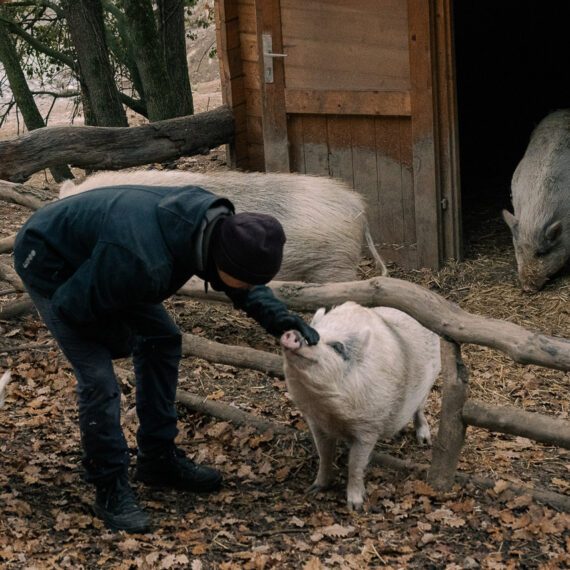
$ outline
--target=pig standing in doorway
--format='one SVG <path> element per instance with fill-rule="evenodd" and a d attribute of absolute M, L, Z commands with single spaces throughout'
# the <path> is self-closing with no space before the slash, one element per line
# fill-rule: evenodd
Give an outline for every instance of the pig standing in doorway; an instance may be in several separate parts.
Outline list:
<path fill-rule="evenodd" d="M 319 333 L 321 340 L 317 345 L 308 346 L 297 331 L 288 331 L 281 336 L 285 375 L 289 393 L 307 421 L 319 454 L 319 469 L 311 490 L 316 491 L 329 487 L 331 480 L 337 439 L 347 441 L 349 448 L 347 499 L 348 508 L 358 510 L 362 507 L 365 493 L 364 474 L 371 453 L 378 439 L 391 437 L 401 431 L 413 418 L 419 443 L 431 444 L 430 431 L 423 410 L 429 392 L 440 371 L 440 344 L 438 335 L 425 328 L 405 313 L 392 308 L 366 308 L 352 302 L 347 302 L 326 313 L 323 307 L 317 311 L 311 324 Z"/>
<path fill-rule="evenodd" d="M 512 181 L 512 201 L 515 215 L 503 209 L 503 216 L 512 233 L 519 278 L 523 291 L 535 292 L 541 289 L 549 279 L 567 265 L 570 258 L 570 109 L 553 112 L 542 120 L 533 132 L 525 154 L 515 170 Z"/>

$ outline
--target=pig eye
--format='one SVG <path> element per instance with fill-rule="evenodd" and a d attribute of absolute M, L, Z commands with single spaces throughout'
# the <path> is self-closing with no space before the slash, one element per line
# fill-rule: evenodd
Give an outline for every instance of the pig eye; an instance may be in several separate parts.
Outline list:
<path fill-rule="evenodd" d="M 330 342 L 332 343 L 328 343 L 328 344 L 338 355 L 342 357 L 343 360 L 348 360 L 348 355 L 345 347 L 343 343 L 339 342 Z"/>
<path fill-rule="evenodd" d="M 537 249 L 535 253 L 535 257 L 540 258 L 545 256 L 550 253 L 550 252 L 552 248 L 548 247 L 544 247 Z"/>

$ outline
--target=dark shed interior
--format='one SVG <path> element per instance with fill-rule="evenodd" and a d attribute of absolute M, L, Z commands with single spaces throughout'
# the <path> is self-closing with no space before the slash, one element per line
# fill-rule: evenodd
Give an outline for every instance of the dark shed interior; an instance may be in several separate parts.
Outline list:
<path fill-rule="evenodd" d="M 456 0 L 453 5 L 459 126 L 460 159 L 464 237 L 467 243 L 479 233 L 480 226 L 491 219 L 498 218 L 503 207 L 510 208 L 510 180 L 518 162 L 523 155 L 533 128 L 549 112 L 570 106 L 569 81 L 570 34 L 568 26 L 570 19 L 570 3 L 566 0 Z"/>

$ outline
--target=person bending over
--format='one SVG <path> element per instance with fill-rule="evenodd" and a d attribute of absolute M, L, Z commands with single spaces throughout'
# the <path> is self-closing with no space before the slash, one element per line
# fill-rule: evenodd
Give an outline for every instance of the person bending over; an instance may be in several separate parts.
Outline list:
<path fill-rule="evenodd" d="M 145 533 L 150 527 L 150 518 L 139 505 L 128 479 L 129 451 L 120 423 L 120 391 L 111 360 L 132 355 L 136 382 L 136 408 L 138 419 L 135 480 L 148 485 L 198 492 L 211 492 L 219 489 L 223 478 L 217 470 L 194 463 L 174 444 L 178 432 L 175 399 L 181 355 L 181 333 L 162 303 L 195 274 L 217 291 L 223 291 L 237 307 L 257 321 L 268 333 L 277 336 L 290 329 L 299 330 L 309 344 L 317 344 L 319 334 L 277 299 L 266 285 L 280 269 L 286 236 L 280 223 L 272 216 L 256 213 L 236 213 L 232 202 L 198 187 L 115 186 L 90 190 L 52 203 L 33 214 L 17 235 L 14 251 L 15 267 L 40 315 L 73 368 L 76 377 L 84 479 L 95 486 L 94 512 L 110 529 Z"/>

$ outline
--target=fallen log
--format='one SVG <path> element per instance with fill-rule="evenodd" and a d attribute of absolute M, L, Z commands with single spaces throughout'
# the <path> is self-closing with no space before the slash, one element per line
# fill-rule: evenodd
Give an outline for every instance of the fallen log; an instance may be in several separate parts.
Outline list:
<path fill-rule="evenodd" d="M 7 202 L 21 205 L 33 210 L 37 210 L 57 198 L 50 193 L 4 180 L 0 180 L 0 199 Z"/>
<path fill-rule="evenodd" d="M 276 295 L 292 309 L 305 311 L 339 304 L 351 300 L 365 306 L 385 306 L 395 308 L 408 313 L 423 325 L 446 339 L 451 339 L 459 343 L 470 343 L 489 347 L 502 351 L 519 364 L 533 364 L 570 372 L 570 339 L 543 335 L 509 322 L 472 314 L 462 309 L 458 305 L 423 287 L 398 279 L 387 277 L 375 277 L 367 280 L 341 283 L 320 284 L 273 282 L 269 284 Z M 200 281 L 191 280 L 180 289 L 179 293 L 197 299 L 230 302 L 224 294 L 213 291 L 205 293 Z"/>
<path fill-rule="evenodd" d="M 22 281 L 14 269 L 10 266 L 0 262 L 0 281 L 4 281 L 8 282 L 11 286 L 15 288 L 19 291 L 24 291 L 25 289 Z"/>
<path fill-rule="evenodd" d="M 201 358 L 207 361 L 260 371 L 270 375 L 283 377 L 282 360 L 280 356 L 247 347 L 235 346 L 227 345 L 208 340 L 198 336 L 185 333 L 183 337 L 182 351 L 184 356 L 191 356 Z"/>
<path fill-rule="evenodd" d="M 20 300 L 0 305 L 0 320 L 8 320 L 20 317 L 33 312 L 35 306 L 29 297 L 25 294 Z"/>
<path fill-rule="evenodd" d="M 208 400 L 207 397 L 199 396 L 183 390 L 178 389 L 176 393 L 176 400 L 187 408 L 199 413 L 205 414 L 225 421 L 229 421 L 237 425 L 250 425 L 261 431 L 266 431 L 270 430 L 276 433 L 286 433 L 292 429 L 285 426 L 281 426 L 253 415 L 238 408 L 212 400 Z M 115 367 L 115 371 L 119 377 L 133 387 L 135 386 L 135 380 L 134 373 L 123 368 Z"/>
<path fill-rule="evenodd" d="M 464 405 L 462 411 L 462 416 L 464 423 L 497 432 L 528 438 L 538 442 L 570 449 L 570 423 L 566 421 L 535 412 L 528 412 L 511 407 L 495 407 L 472 400 L 467 400 Z"/>
<path fill-rule="evenodd" d="M 226 105 L 212 111 L 151 123 L 136 127 L 99 127 L 81 126 L 47 127 L 34 130 L 20 137 L 0 142 L 0 178 L 14 182 L 24 182 L 35 172 L 57 165 L 69 165 L 86 169 L 101 170 L 116 170 L 128 167 L 172 160 L 180 157 L 204 153 L 210 149 L 231 141 L 234 133 L 234 121 L 232 112 Z"/>
<path fill-rule="evenodd" d="M 12 234 L 12 235 L 0 239 L 0 254 L 7 253 L 13 250 L 14 245 L 16 236 L 16 234 Z"/>

